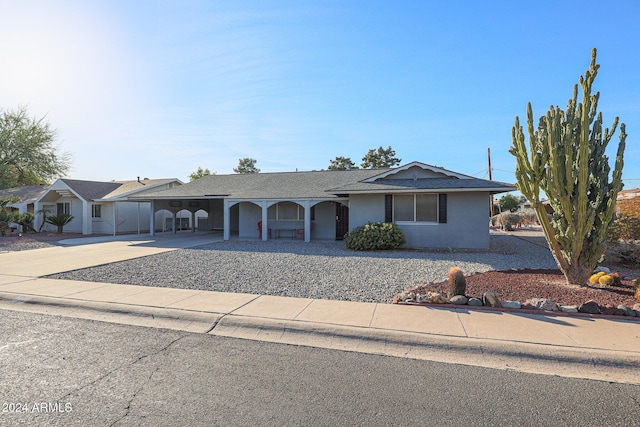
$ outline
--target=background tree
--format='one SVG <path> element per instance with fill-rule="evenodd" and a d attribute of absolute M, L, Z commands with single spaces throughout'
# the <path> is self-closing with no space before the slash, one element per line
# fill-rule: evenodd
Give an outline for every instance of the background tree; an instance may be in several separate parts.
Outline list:
<path fill-rule="evenodd" d="M 328 170 L 347 170 L 358 169 L 354 162 L 348 157 L 339 156 L 334 159 L 330 161 L 330 166 L 329 164 Z"/>
<path fill-rule="evenodd" d="M 538 129 L 534 129 L 533 114 L 530 102 L 527 107 L 527 122 L 529 138 L 529 154 L 525 142 L 525 136 L 517 116 L 512 131 L 513 146 L 509 150 L 516 158 L 516 176 L 518 189 L 531 201 L 555 259 L 569 284 L 584 285 L 605 251 L 606 234 L 614 214 L 617 194 L 622 188 L 623 157 L 626 137 L 625 124 L 620 125 L 620 138 L 612 180 L 609 181 L 610 166 L 605 150 L 618 125 L 618 117 L 615 117 L 611 130 L 603 127 L 602 113 L 597 113 L 598 93 L 591 95 L 592 85 L 600 66 L 596 62 L 596 49 L 593 49 L 589 70 L 579 80 L 583 95 L 581 104 L 577 102 L 578 85 L 574 85 L 573 98 L 569 100 L 566 112 L 557 107 L 552 108 L 539 120 Z M 546 194 L 555 212 L 550 220 L 539 197 L 541 189 Z"/>
<path fill-rule="evenodd" d="M 208 168 L 203 169 L 203 168 L 199 166 L 196 171 L 190 174 L 189 177 L 190 181 L 192 181 L 196 180 L 205 176 L 212 175 L 212 174 Z M 215 173 L 216 172 L 212 173 L 215 174 Z"/>
<path fill-rule="evenodd" d="M 258 173 L 261 171 L 255 165 L 257 161 L 251 158 L 240 158 L 239 161 L 238 167 L 233 169 L 234 172 L 243 174 L 250 173 Z"/>
<path fill-rule="evenodd" d="M 70 155 L 66 153 L 60 153 L 54 143 L 56 132 L 43 118 L 37 119 L 30 117 L 23 106 L 15 110 L 1 111 L 0 116 L 0 189 L 28 185 L 35 185 L 48 182 L 67 173 L 70 167 Z"/>
<path fill-rule="evenodd" d="M 500 212 L 515 212 L 519 207 L 519 201 L 516 197 L 511 194 L 506 194 L 499 199 Z"/>
<path fill-rule="evenodd" d="M 377 168 L 387 168 L 392 167 L 398 165 L 402 160 L 393 156 L 397 155 L 390 145 L 385 151 L 381 145 L 377 150 L 371 149 L 366 154 L 362 159 L 361 167 L 364 168 L 374 169 Z"/>

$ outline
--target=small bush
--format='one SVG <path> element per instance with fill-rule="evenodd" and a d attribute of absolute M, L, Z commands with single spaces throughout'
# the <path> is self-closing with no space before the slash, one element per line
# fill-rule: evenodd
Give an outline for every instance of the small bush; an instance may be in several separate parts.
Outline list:
<path fill-rule="evenodd" d="M 517 227 L 521 226 L 522 222 L 521 216 L 516 213 L 508 212 L 502 212 L 498 217 L 498 223 L 504 231 L 505 230 L 509 231 Z"/>
<path fill-rule="evenodd" d="M 390 223 L 379 222 L 371 223 L 357 227 L 346 235 L 344 239 L 347 248 L 358 251 L 375 250 L 384 250 L 395 249 L 406 243 L 406 240 L 403 232 L 396 224 Z"/>

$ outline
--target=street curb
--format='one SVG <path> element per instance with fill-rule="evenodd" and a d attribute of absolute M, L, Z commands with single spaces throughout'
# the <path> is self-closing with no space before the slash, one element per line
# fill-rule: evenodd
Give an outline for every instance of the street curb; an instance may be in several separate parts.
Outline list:
<path fill-rule="evenodd" d="M 0 292 L 0 309 L 32 312 L 138 326 L 181 330 L 194 333 L 207 333 L 218 336 L 380 355 L 550 375 L 608 381 L 640 385 L 640 356 L 638 352 L 597 349 L 479 338 L 444 335 L 293 320 L 279 319 L 149 306 L 145 306 Z"/>
<path fill-rule="evenodd" d="M 219 320 L 224 314 L 158 307 L 133 305 L 119 303 L 90 301 L 75 299 L 39 296 L 4 292 L 0 292 L 0 308 L 18 311 L 24 311 L 109 322 L 123 324 L 139 326 L 180 330 L 197 333 L 207 333 Z"/>
<path fill-rule="evenodd" d="M 209 334 L 220 336 L 332 349 L 465 365 L 551 375 L 635 384 L 640 384 L 640 355 L 636 352 L 587 349 L 583 348 L 511 341 L 506 341 L 379 329 L 372 328 L 234 315 L 230 314 L 222 317 Z"/>

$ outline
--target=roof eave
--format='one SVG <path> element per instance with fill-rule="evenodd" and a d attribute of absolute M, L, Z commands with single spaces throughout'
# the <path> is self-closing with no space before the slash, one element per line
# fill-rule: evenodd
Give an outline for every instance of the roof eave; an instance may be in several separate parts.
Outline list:
<path fill-rule="evenodd" d="M 503 192 L 516 191 L 517 187 L 511 186 L 509 187 L 498 187 L 476 188 L 450 188 L 426 189 L 420 188 L 398 189 L 363 190 L 352 190 L 336 192 L 332 190 L 332 194 L 378 194 L 401 193 L 451 193 L 474 192 L 484 192 L 494 194 L 502 193 Z"/>

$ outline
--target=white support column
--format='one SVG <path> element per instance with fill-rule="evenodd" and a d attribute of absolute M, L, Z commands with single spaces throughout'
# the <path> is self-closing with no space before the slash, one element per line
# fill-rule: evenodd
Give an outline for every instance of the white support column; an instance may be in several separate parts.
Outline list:
<path fill-rule="evenodd" d="M 269 233 L 268 232 L 269 228 L 268 221 L 268 208 L 267 201 L 262 201 L 260 204 L 262 208 L 262 240 L 267 242 Z"/>
<path fill-rule="evenodd" d="M 224 200 L 223 205 L 223 239 L 226 241 L 230 240 L 230 203 L 228 200 Z"/>
<path fill-rule="evenodd" d="M 154 236 L 155 234 L 155 210 L 156 204 L 155 200 L 151 200 L 150 211 L 150 236 Z"/>
<path fill-rule="evenodd" d="M 306 199 L 303 203 L 304 211 L 305 211 L 304 222 L 304 241 L 306 242 L 310 242 L 311 232 L 311 214 L 310 201 Z"/>
<path fill-rule="evenodd" d="M 116 202 L 112 202 L 113 206 L 113 236 L 116 236 L 117 228 L 117 204 Z"/>
<path fill-rule="evenodd" d="M 91 234 L 92 217 L 91 216 L 91 206 L 88 202 L 83 200 L 82 203 L 82 234 L 87 235 Z"/>

